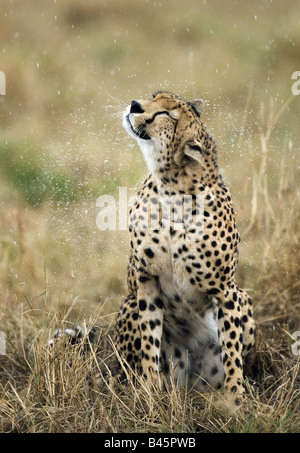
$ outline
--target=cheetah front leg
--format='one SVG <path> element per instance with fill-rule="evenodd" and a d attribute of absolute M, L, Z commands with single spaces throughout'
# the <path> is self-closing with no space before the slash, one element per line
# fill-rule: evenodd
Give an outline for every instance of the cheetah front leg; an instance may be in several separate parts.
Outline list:
<path fill-rule="evenodd" d="M 222 294 L 218 295 L 219 304 L 218 315 L 218 327 L 219 341 L 222 351 L 222 358 L 224 366 L 225 376 L 225 388 L 234 399 L 234 403 L 238 406 L 241 402 L 241 398 L 244 394 L 243 381 L 243 360 L 242 356 L 243 344 L 243 304 L 239 289 L 234 284 Z"/>
<path fill-rule="evenodd" d="M 139 314 L 139 323 L 141 338 L 141 373 L 144 378 L 151 381 L 154 384 L 160 386 L 160 379 L 159 374 L 160 360 L 161 344 L 163 325 L 163 302 L 159 285 L 159 284 L 156 278 L 148 274 L 142 273 L 138 276 L 138 282 L 137 299 Z"/>
<path fill-rule="evenodd" d="M 239 292 L 240 298 L 241 296 L 243 315 L 242 319 L 243 333 L 243 351 L 242 351 L 244 361 L 248 356 L 250 351 L 254 348 L 255 344 L 256 334 L 256 330 L 255 323 L 253 317 L 253 307 L 251 299 L 245 291 L 240 289 Z"/>

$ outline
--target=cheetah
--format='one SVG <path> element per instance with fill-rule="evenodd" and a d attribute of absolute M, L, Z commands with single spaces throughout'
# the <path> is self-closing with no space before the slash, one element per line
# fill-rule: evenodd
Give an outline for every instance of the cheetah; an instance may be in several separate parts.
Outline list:
<path fill-rule="evenodd" d="M 120 361 L 119 370 L 133 369 L 144 378 L 160 385 L 162 376 L 167 383 L 172 377 L 176 385 L 196 389 L 202 392 L 223 387 L 235 399 L 235 404 L 239 404 L 244 394 L 243 379 L 243 363 L 255 341 L 255 326 L 253 318 L 251 298 L 236 285 L 235 274 L 238 258 L 238 246 L 240 239 L 236 225 L 230 192 L 224 183 L 217 164 L 217 147 L 202 120 L 203 100 L 188 101 L 169 92 L 156 92 L 150 100 L 133 100 L 124 112 L 123 125 L 130 136 L 136 139 L 142 151 L 150 173 L 138 193 L 134 204 L 129 213 L 129 227 L 131 251 L 128 268 L 128 295 L 121 306 L 116 323 L 116 347 Z"/>

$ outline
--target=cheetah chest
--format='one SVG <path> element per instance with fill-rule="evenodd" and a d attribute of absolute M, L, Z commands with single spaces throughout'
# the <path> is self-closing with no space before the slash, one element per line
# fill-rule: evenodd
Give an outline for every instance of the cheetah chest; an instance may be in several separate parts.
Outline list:
<path fill-rule="evenodd" d="M 135 253 L 139 261 L 145 268 L 149 274 L 157 276 L 164 303 L 164 326 L 170 329 L 175 337 L 179 339 L 183 339 L 188 348 L 193 349 L 201 344 L 205 344 L 217 341 L 217 333 L 216 304 L 195 286 L 191 284 L 189 275 L 186 269 L 188 258 L 186 255 L 185 244 L 179 234 L 172 237 L 169 232 L 160 231 L 159 234 L 148 230 L 146 234 L 141 236 L 137 234 Z M 178 245 L 182 242 L 183 251 L 182 256 L 178 257 Z"/>

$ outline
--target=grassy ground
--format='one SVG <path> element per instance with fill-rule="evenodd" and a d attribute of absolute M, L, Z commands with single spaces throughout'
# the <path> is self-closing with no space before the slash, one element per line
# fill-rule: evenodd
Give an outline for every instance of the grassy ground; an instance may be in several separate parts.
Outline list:
<path fill-rule="evenodd" d="M 124 0 L 83 2 L 78 1 L 40 2 L 1 2 L 0 69 L 6 76 L 6 96 L 0 96 L 0 329 L 6 336 L 6 355 L 0 355 L 0 431 L 21 432 L 300 432 L 299 394 L 300 390 L 299 357 L 292 352 L 293 332 L 300 330 L 300 235 L 299 144 L 300 96 L 291 95 L 292 73 L 299 70 L 300 29 L 299 20 L 300 4 L 295 0 L 266 2 L 212 1 L 200 2 L 194 0 L 161 2 Z M 127 187 L 129 197 L 134 194 L 147 173 L 141 154 L 122 129 L 118 114 L 124 103 L 163 88 L 186 97 L 203 97 L 208 104 L 203 118 L 218 144 L 220 167 L 234 198 L 238 224 L 242 239 L 237 280 L 253 298 L 258 331 L 257 348 L 246 375 L 247 397 L 246 410 L 234 417 L 215 404 L 222 394 L 205 395 L 174 388 L 162 393 L 145 387 L 113 389 L 107 384 L 107 372 L 113 361 L 113 329 L 116 312 L 126 294 L 126 267 L 129 248 L 127 231 L 98 231 L 96 198 L 104 193 L 118 196 L 118 187 Z M 98 325 L 99 339 L 89 355 L 83 355 L 79 348 L 50 351 L 44 348 L 48 335 L 56 328 L 79 320 Z"/>

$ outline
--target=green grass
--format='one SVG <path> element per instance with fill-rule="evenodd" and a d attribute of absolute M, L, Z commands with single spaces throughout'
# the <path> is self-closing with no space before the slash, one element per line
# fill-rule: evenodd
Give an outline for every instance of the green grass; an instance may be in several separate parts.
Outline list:
<path fill-rule="evenodd" d="M 6 179 L 7 183 L 19 198 L 31 207 L 38 208 L 47 200 L 52 200 L 55 202 L 71 202 L 79 198 L 79 191 L 71 177 L 65 171 L 56 169 L 53 163 L 44 156 L 37 158 L 37 153 L 33 145 L 27 142 L 5 142 L 0 145 L 0 170 L 3 178 Z"/>

